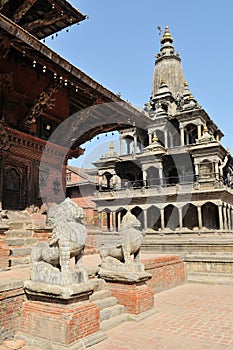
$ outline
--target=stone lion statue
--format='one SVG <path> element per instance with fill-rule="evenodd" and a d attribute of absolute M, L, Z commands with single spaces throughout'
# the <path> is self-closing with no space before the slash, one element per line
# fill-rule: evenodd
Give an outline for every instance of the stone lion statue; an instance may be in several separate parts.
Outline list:
<path fill-rule="evenodd" d="M 31 254 L 31 280 L 37 282 L 42 282 L 61 285 L 72 284 L 83 282 L 87 282 L 87 274 L 82 265 L 81 259 L 83 254 L 87 237 L 86 229 L 83 223 L 84 211 L 74 202 L 67 198 L 62 203 L 58 204 L 53 203 L 48 210 L 47 215 L 47 224 L 53 227 L 51 242 L 42 242 L 33 248 Z M 73 271 L 70 266 L 70 259 L 74 257 L 75 261 L 75 266 Z"/>
<path fill-rule="evenodd" d="M 139 253 L 141 245 L 143 240 L 143 236 L 140 230 L 141 223 L 134 215 L 129 212 L 128 211 L 123 218 L 121 227 L 119 232 L 120 236 L 120 244 L 114 246 L 104 247 L 100 248 L 100 254 L 102 261 L 106 261 L 106 258 L 110 257 L 116 259 L 122 263 L 127 264 L 132 264 L 131 255 L 133 256 L 133 262 L 139 262 Z"/>

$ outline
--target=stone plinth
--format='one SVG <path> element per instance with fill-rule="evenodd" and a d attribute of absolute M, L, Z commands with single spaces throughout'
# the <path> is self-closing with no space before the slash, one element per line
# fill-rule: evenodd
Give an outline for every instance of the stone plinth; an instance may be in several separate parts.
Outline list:
<path fill-rule="evenodd" d="M 67 286 L 49 285 L 27 281 L 25 284 L 25 291 L 29 300 L 24 302 L 21 314 L 21 320 L 19 337 L 25 339 L 29 344 L 32 343 L 42 348 L 58 350 L 69 349 L 69 350 L 85 348 L 85 344 L 94 344 L 106 338 L 105 334 L 99 331 L 100 310 L 98 306 L 89 301 L 89 297 L 93 290 L 88 283 L 84 283 L 79 285 Z"/>
<path fill-rule="evenodd" d="M 125 311 L 131 314 L 136 315 L 143 313 L 152 309 L 154 305 L 154 294 L 152 289 L 147 285 L 146 281 L 151 278 L 150 274 L 144 271 L 144 267 L 142 263 L 134 264 L 134 263 L 127 265 L 117 262 L 119 269 L 109 270 L 104 268 L 111 265 L 107 264 L 101 263 L 101 268 L 99 272 L 99 277 L 103 278 L 107 282 L 107 286 L 111 291 L 113 296 L 117 298 L 120 304 L 125 305 Z M 111 260 L 109 258 L 109 263 Z"/>
<path fill-rule="evenodd" d="M 154 294 L 151 288 L 147 286 L 146 282 L 137 282 L 125 283 L 120 281 L 118 282 L 107 282 L 107 286 L 111 291 L 113 296 L 117 298 L 120 304 L 125 305 L 125 311 L 131 314 L 136 315 L 143 313 L 152 309 L 154 305 Z"/>

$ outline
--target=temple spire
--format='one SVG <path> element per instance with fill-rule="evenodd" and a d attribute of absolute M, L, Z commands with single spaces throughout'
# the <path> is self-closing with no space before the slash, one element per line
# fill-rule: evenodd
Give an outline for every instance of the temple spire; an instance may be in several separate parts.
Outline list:
<path fill-rule="evenodd" d="M 174 39 L 173 38 L 169 30 L 168 25 L 167 27 L 166 25 L 164 34 L 161 40 L 160 40 L 162 45 L 160 50 L 163 56 L 164 55 L 169 55 L 174 54 L 174 48 L 172 44 Z"/>

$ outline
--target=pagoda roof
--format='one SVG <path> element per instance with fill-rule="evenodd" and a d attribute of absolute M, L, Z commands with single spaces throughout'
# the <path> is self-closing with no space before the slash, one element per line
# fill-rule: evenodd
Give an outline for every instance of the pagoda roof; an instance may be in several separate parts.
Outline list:
<path fill-rule="evenodd" d="M 86 133 L 79 126 L 80 134 L 82 134 L 74 147 L 78 146 L 98 134 L 114 130 L 119 130 L 128 127 L 134 123 L 140 128 L 145 129 L 150 124 L 151 120 L 145 113 L 124 100 L 109 90 L 63 58 L 56 53 L 27 31 L 0 13 L 0 49 L 2 53 L 2 57 L 14 57 L 25 64 L 32 67 L 34 62 L 36 62 L 36 69 L 41 72 L 44 66 L 47 73 L 53 81 L 55 73 L 58 79 L 62 79 L 69 92 L 70 104 L 70 116 L 76 113 L 84 110 L 88 107 L 97 107 L 91 116 L 82 116 L 82 118 L 91 119 L 94 126 L 94 119 L 98 121 L 97 126 L 89 129 Z M 98 122 L 103 119 L 103 124 Z M 115 117 L 113 123 L 113 112 Z"/>
<path fill-rule="evenodd" d="M 42 39 L 56 33 L 61 30 L 84 20 L 87 16 L 82 14 L 79 10 L 75 8 L 66 0 L 55 0 L 57 1 L 49 0 L 2 0 L 0 6 L 0 13 L 7 17 L 14 22 L 35 36 L 39 39 Z"/>

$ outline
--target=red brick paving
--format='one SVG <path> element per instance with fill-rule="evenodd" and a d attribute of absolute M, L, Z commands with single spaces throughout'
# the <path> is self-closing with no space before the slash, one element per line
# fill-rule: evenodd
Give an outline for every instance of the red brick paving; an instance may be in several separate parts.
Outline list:
<path fill-rule="evenodd" d="M 158 313 L 140 322 L 128 322 L 123 324 L 108 332 L 108 339 L 92 347 L 91 350 L 129 350 L 134 349 L 141 350 L 204 350 L 209 349 L 218 350 L 233 349 L 233 286 L 208 285 L 200 284 L 187 284 L 155 295 L 155 307 Z"/>

